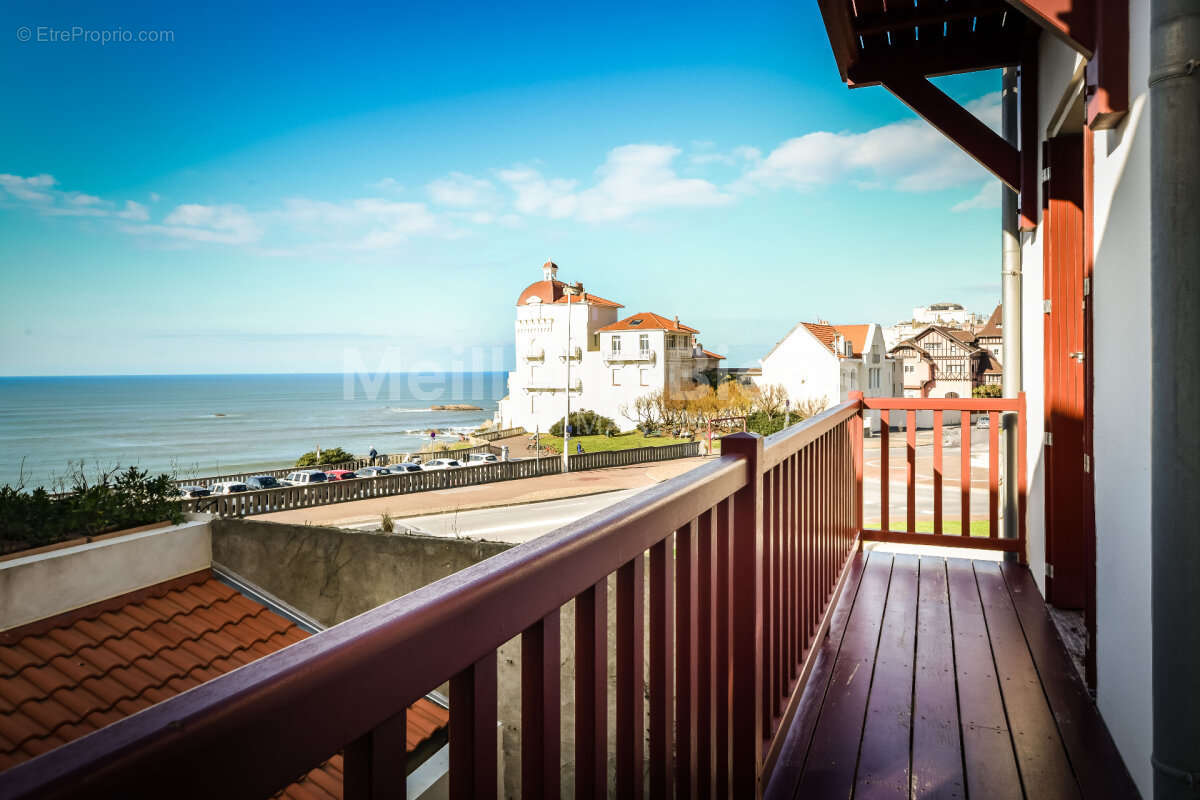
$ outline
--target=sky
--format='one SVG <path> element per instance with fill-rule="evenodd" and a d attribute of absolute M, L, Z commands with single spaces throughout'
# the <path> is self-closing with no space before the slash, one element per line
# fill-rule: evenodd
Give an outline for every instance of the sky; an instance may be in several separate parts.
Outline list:
<path fill-rule="evenodd" d="M 987 315 L 999 300 L 999 183 L 880 87 L 848 91 L 840 80 L 814 0 L 782 3 L 593 4 L 408 2 L 396 4 L 112 3 L 11 0 L 0 11 L 0 101 L 0 337 L 0 375 L 322 372 L 510 367 L 516 297 L 553 258 L 563 278 L 625 305 L 624 311 L 677 315 L 732 366 L 752 366 L 799 320 L 892 323 L 931 301 L 956 301 Z M 1000 120 L 997 71 L 940 79 L 941 88 L 993 126 Z"/>

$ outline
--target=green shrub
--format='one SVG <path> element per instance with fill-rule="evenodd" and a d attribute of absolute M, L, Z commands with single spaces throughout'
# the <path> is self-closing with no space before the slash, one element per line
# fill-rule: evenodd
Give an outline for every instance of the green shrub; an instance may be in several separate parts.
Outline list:
<path fill-rule="evenodd" d="M 339 447 L 320 450 L 319 454 L 315 451 L 307 452 L 297 460 L 295 466 L 299 468 L 304 467 L 310 467 L 347 462 L 355 459 L 354 455 Z"/>
<path fill-rule="evenodd" d="M 978 385 L 972 389 L 972 397 L 977 398 L 1000 398 L 1002 395 L 1002 386 L 993 384 Z"/>
<path fill-rule="evenodd" d="M 573 436 L 606 435 L 616 435 L 620 432 L 618 427 L 614 421 L 593 411 L 587 410 L 582 410 L 571 413 L 569 417 Z M 551 426 L 549 433 L 553 436 L 563 436 L 563 421 L 559 420 Z"/>
<path fill-rule="evenodd" d="M 773 434 L 783 429 L 787 420 L 791 426 L 800 422 L 804 419 L 800 414 L 791 413 L 789 421 L 787 415 L 781 413 L 773 416 L 761 411 L 752 413 L 747 416 L 747 430 L 765 436 Z"/>
<path fill-rule="evenodd" d="M 183 522 L 183 516 L 174 483 L 169 475 L 150 476 L 147 471 L 131 467 L 123 472 L 102 473 L 94 482 L 88 482 L 80 466 L 70 477 L 74 486 L 69 493 L 58 497 L 51 496 L 42 486 L 29 493 L 19 487 L 5 486 L 0 489 L 0 537 L 7 551 L 40 546 L 80 536 L 91 536 L 160 521 Z"/>

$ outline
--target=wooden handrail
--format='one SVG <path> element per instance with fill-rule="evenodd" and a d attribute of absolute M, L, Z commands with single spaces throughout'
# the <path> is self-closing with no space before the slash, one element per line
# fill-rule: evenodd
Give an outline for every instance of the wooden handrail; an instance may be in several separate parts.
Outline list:
<path fill-rule="evenodd" d="M 0 797 L 266 797 L 339 750 L 346 754 L 347 798 L 372 797 L 391 788 L 363 779 L 380 742 L 395 740 L 405 709 L 434 686 L 451 683 L 450 795 L 463 798 L 493 790 L 496 774 L 497 648 L 521 633 L 523 785 L 527 795 L 557 796 L 558 743 L 547 732 L 557 730 L 559 610 L 576 599 L 576 677 L 591 684 L 576 687 L 576 754 L 583 795 L 605 796 L 607 680 L 606 592 L 615 573 L 617 662 L 617 793 L 642 789 L 645 690 L 650 698 L 650 756 L 661 762 L 649 772 L 651 794 L 664 794 L 675 779 L 682 793 L 701 786 L 738 797 L 759 796 L 803 685 L 857 539 L 855 500 L 856 435 L 861 437 L 860 403 L 852 400 L 768 439 L 744 432 L 725 438 L 721 457 L 553 532 L 495 556 L 0 774 Z M 649 687 L 643 686 L 645 618 L 652 633 Z"/>

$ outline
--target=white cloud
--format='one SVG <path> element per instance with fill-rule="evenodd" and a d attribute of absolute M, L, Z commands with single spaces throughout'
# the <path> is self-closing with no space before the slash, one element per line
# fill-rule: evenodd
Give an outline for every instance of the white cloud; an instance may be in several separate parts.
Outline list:
<path fill-rule="evenodd" d="M 675 147 L 659 145 L 635 144 L 616 148 L 609 153 L 605 163 L 597 170 L 599 182 L 579 195 L 580 218 L 589 221 L 623 219 L 641 211 L 661 208 L 723 205 L 732 199 L 707 180 L 696 178 L 682 178 L 674 170 L 672 164 L 681 151 Z"/>
<path fill-rule="evenodd" d="M 679 177 L 672 164 L 682 151 L 672 146 L 644 144 L 633 144 L 615 148 L 609 152 L 604 163 L 596 171 L 595 185 L 577 192 L 578 181 L 558 178 L 548 179 L 532 167 L 518 166 L 497 172 L 498 178 L 515 192 L 514 209 L 523 214 L 545 216 L 555 219 L 572 217 L 591 222 L 625 219 L 637 213 L 664 208 L 722 205 L 732 198 L 705 179 Z"/>
<path fill-rule="evenodd" d="M 1000 207 L 1001 194 L 999 181 L 995 180 L 986 181 L 977 194 L 952 206 L 951 211 L 956 213 L 974 209 L 995 209 Z"/>
<path fill-rule="evenodd" d="M 116 217 L 132 221 L 143 222 L 149 220 L 149 214 L 146 206 L 131 200 L 126 202 L 124 210 L 116 213 Z"/>
<path fill-rule="evenodd" d="M 477 208 L 491 204 L 495 199 L 495 186 L 490 181 L 459 172 L 452 172 L 446 177 L 429 182 L 427 189 L 431 199 L 435 204 L 457 208 Z"/>
<path fill-rule="evenodd" d="M 743 189 L 761 186 L 772 188 L 788 187 L 801 189 L 842 180 L 861 180 L 871 184 L 878 182 L 902 191 L 933 191 L 976 182 L 980 178 L 982 168 L 940 132 L 923 121 L 914 119 L 889 124 L 861 133 L 818 131 L 788 140 L 773 150 L 745 175 L 737 187 Z M 995 130 L 1000 122 L 999 93 L 993 93 L 966 104 L 966 108 Z"/>
<path fill-rule="evenodd" d="M 390 191 L 400 191 L 403 187 L 395 178 L 389 177 L 385 177 L 368 185 L 368 188 Z"/>
<path fill-rule="evenodd" d="M 538 171 L 532 168 L 518 165 L 512 168 L 497 170 L 497 177 L 514 191 L 516 195 L 514 205 L 517 211 L 524 214 L 549 216 L 556 219 L 572 216 L 579 202 L 573 193 L 578 181 L 563 179 L 547 179 Z"/>
<path fill-rule="evenodd" d="M 415 235 L 452 235 L 452 231 L 424 203 L 395 201 L 378 198 L 361 198 L 341 203 L 314 200 L 307 198 L 289 198 L 284 203 L 283 209 L 272 216 L 295 228 L 306 229 L 316 228 L 329 241 L 342 240 L 349 247 L 365 249 L 384 249 L 393 247 Z"/>
<path fill-rule="evenodd" d="M 49 189 L 58 183 L 53 176 L 46 174 L 28 177 L 24 177 L 8 174 L 0 174 L 0 187 L 4 188 L 7 193 L 20 200 L 38 203 L 49 202 L 53 199 L 52 195 L 44 190 Z"/>
<path fill-rule="evenodd" d="M 155 233 L 174 238 L 200 242 L 235 244 L 244 244 L 256 241 L 261 237 L 262 231 L 248 212 L 240 206 L 230 204 L 220 205 L 184 204 L 178 206 L 164 218 L 162 224 L 126 227 L 127 231 L 137 233 Z"/>

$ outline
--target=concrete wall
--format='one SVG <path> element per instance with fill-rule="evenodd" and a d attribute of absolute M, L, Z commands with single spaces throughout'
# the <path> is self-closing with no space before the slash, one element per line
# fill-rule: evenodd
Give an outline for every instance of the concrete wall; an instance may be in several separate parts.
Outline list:
<path fill-rule="evenodd" d="M 830 404 L 841 402 L 844 394 L 841 383 L 841 373 L 837 358 L 802 325 L 797 325 L 787 336 L 776 349 L 763 359 L 762 374 L 755 382 L 761 385 L 779 384 L 784 387 L 794 404 L 799 404 L 812 400 L 823 399 Z"/>
<path fill-rule="evenodd" d="M 325 624 L 331 626 L 510 548 L 511 544 L 406 535 L 390 535 L 322 527 L 233 519 L 213 521 L 213 561 Z M 519 636 L 498 649 L 498 713 L 501 724 L 505 797 L 520 797 L 521 654 Z M 561 609 L 562 776 L 564 797 L 574 795 L 574 602 Z M 608 595 L 609 617 L 609 706 L 610 786 L 615 784 L 615 699 L 616 695 L 615 578 L 610 577 Z"/>
<path fill-rule="evenodd" d="M 0 561 L 0 630 L 5 630 L 89 605 L 208 568 L 211 562 L 209 521 L 201 520 L 123 535 L 112 534 L 90 542 Z"/>

